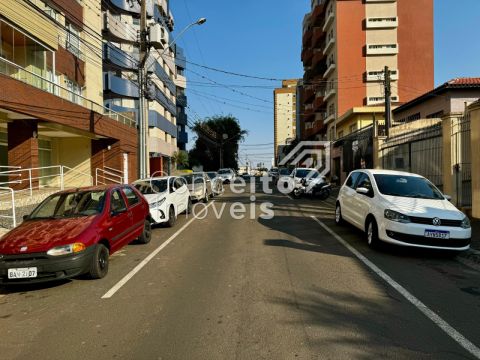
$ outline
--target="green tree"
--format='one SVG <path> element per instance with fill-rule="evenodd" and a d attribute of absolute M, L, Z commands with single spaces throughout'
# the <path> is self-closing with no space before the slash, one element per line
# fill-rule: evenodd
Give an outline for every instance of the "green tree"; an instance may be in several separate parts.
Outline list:
<path fill-rule="evenodd" d="M 220 152 L 223 152 L 223 167 L 228 168 L 238 169 L 238 153 L 239 143 L 243 141 L 248 132 L 245 130 L 241 129 L 238 119 L 231 115 L 218 115 L 206 119 L 202 122 L 197 122 L 193 129 L 197 135 L 197 139 L 193 148 L 189 153 L 190 165 L 194 166 L 198 165 L 202 165 L 205 171 L 213 171 L 219 169 L 220 163 Z"/>
<path fill-rule="evenodd" d="M 175 167 L 178 168 L 179 166 L 183 168 L 184 168 L 188 167 L 189 163 L 189 157 L 187 152 L 182 150 L 180 150 L 175 152 L 174 152 L 172 156 L 172 163 L 173 161 Z"/>

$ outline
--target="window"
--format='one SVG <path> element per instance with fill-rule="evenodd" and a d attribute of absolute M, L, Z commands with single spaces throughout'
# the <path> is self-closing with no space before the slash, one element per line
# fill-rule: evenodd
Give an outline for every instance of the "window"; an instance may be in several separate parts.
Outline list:
<path fill-rule="evenodd" d="M 122 189 L 122 190 L 125 195 L 127 199 L 128 206 L 130 207 L 140 202 L 140 200 L 135 192 L 129 187 L 126 187 Z"/>
<path fill-rule="evenodd" d="M 114 190 L 112 193 L 111 197 L 110 208 L 111 212 L 115 212 L 116 213 L 126 211 L 126 205 L 124 200 L 119 190 Z"/>
<path fill-rule="evenodd" d="M 78 57 L 80 57 L 81 53 L 80 48 L 80 37 L 79 30 L 74 27 L 71 23 L 67 22 L 66 23 L 67 32 L 66 37 L 66 46 L 65 48 L 73 54 Z"/>
<path fill-rule="evenodd" d="M 345 185 L 353 189 L 358 179 L 358 177 L 363 173 L 357 172 L 353 172 L 349 177 L 346 182 Z"/>
<path fill-rule="evenodd" d="M 80 85 L 73 81 L 66 78 L 65 81 L 65 86 L 69 91 L 68 96 L 68 100 L 75 103 L 80 104 L 82 103 L 82 98 L 80 97 L 82 94 L 82 89 Z"/>
<path fill-rule="evenodd" d="M 54 20 L 58 21 L 60 17 L 60 13 L 56 10 L 50 6 L 46 4 L 44 6 L 44 12 L 50 17 Z"/>
<path fill-rule="evenodd" d="M 427 118 L 439 118 L 443 117 L 444 113 L 444 111 L 442 110 L 440 111 L 438 111 L 434 113 L 427 115 Z"/>
<path fill-rule="evenodd" d="M 370 179 L 368 175 L 364 173 L 361 173 L 361 174 L 357 181 L 357 186 L 356 184 L 355 189 L 362 188 L 366 188 L 368 191 L 369 189 L 369 194 L 366 196 L 373 197 L 373 187 Z"/>
<path fill-rule="evenodd" d="M 422 117 L 421 116 L 420 113 L 416 113 L 416 114 L 411 115 L 407 117 L 407 122 L 418 120 Z"/>
<path fill-rule="evenodd" d="M 350 126 L 350 133 L 352 133 L 356 131 L 358 129 L 357 124 L 354 124 Z"/>
<path fill-rule="evenodd" d="M 343 131 L 339 131 L 338 134 L 338 138 L 342 138 L 344 135 L 344 131 L 342 130 Z"/>

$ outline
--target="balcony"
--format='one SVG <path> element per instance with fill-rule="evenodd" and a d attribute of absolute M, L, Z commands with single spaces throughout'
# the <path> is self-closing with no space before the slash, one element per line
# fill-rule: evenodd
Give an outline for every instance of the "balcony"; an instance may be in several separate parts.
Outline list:
<path fill-rule="evenodd" d="M 321 1 L 319 4 L 315 5 L 312 6 L 313 10 L 311 14 L 311 20 L 312 24 L 316 25 L 320 25 L 324 17 L 325 9 L 325 1 Z"/>
<path fill-rule="evenodd" d="M 139 99 L 139 94 L 138 85 L 131 80 L 122 78 L 117 76 L 113 73 L 109 72 L 104 72 L 104 82 L 103 86 L 104 90 L 104 96 L 106 99 L 113 98 L 122 98 Z"/>
<path fill-rule="evenodd" d="M 138 69 L 137 54 L 130 54 L 118 48 L 110 43 L 103 43 L 103 57 L 106 62 L 117 67 L 128 70 Z"/>
<path fill-rule="evenodd" d="M 323 51 L 320 49 L 314 49 L 313 53 L 312 66 L 312 67 L 316 67 L 321 61 L 325 59 L 325 55 Z"/>
<path fill-rule="evenodd" d="M 311 28 L 307 30 L 303 35 L 302 43 L 304 47 L 308 47 L 311 46 L 312 34 L 313 36 L 313 31 Z"/>
<path fill-rule="evenodd" d="M 324 119 L 324 123 L 325 125 L 331 122 L 335 119 L 335 114 L 333 113 L 329 115 Z"/>
<path fill-rule="evenodd" d="M 328 53 L 335 43 L 335 38 L 333 37 L 332 36 L 325 46 L 324 51 L 323 49 L 323 54 L 326 55 Z"/>
<path fill-rule="evenodd" d="M 188 133 L 184 131 L 178 131 L 177 143 L 187 144 L 188 142 Z"/>
<path fill-rule="evenodd" d="M 385 102 L 385 97 L 381 96 L 383 97 L 368 97 L 367 100 L 367 106 L 378 105 L 384 104 Z M 398 96 L 391 96 L 391 102 L 399 102 L 399 100 Z"/>
<path fill-rule="evenodd" d="M 177 95 L 176 101 L 179 106 L 183 107 L 187 107 L 188 103 L 187 104 L 187 99 L 186 95 L 179 94 L 181 95 Z"/>
<path fill-rule="evenodd" d="M 176 116 L 176 105 L 169 99 L 166 96 L 160 89 L 155 86 L 154 85 L 155 91 L 155 100 L 157 101 L 174 116 Z"/>
<path fill-rule="evenodd" d="M 367 71 L 365 77 L 367 82 L 379 82 L 384 81 L 385 77 L 385 73 L 383 69 L 378 71 Z M 398 80 L 399 78 L 399 74 L 398 70 L 390 70 L 390 76 L 391 80 Z"/>
<path fill-rule="evenodd" d="M 328 67 L 324 74 L 323 75 L 324 78 L 326 78 L 330 76 L 334 71 L 336 69 L 336 65 L 333 61 Z"/>
<path fill-rule="evenodd" d="M 326 32 L 326 31 L 332 22 L 333 22 L 335 15 L 333 10 L 331 10 L 327 15 L 325 22 L 323 26 L 323 31 Z"/>
<path fill-rule="evenodd" d="M 306 66 L 311 66 L 312 64 L 312 62 L 314 51 L 312 47 L 307 47 L 309 48 L 304 48 L 304 50 L 302 52 L 302 61 L 305 67 Z"/>
<path fill-rule="evenodd" d="M 306 122 L 310 122 L 314 120 L 315 116 L 312 103 L 307 105 L 305 105 L 304 112 L 304 121 Z"/>
<path fill-rule="evenodd" d="M 304 99 L 304 103 L 306 104 L 310 104 L 311 103 L 313 99 L 315 94 L 312 86 L 307 86 L 309 87 L 305 87 Z"/>
<path fill-rule="evenodd" d="M 330 98 L 336 94 L 336 90 L 335 87 L 332 86 L 331 88 L 326 91 L 324 99 L 325 102 L 329 100 Z"/>
<path fill-rule="evenodd" d="M 177 129 L 176 125 L 171 122 L 164 117 L 164 116 L 157 112 L 151 109 L 148 113 L 148 121 L 149 127 L 154 127 L 160 129 L 173 137 L 177 138 Z"/>
<path fill-rule="evenodd" d="M 59 107 L 56 109 L 66 108 L 66 103 L 62 102 L 65 100 L 71 103 L 79 105 L 86 109 L 87 111 L 92 111 L 129 126 L 133 127 L 137 126 L 135 120 L 111 110 L 86 98 L 81 95 L 70 90 L 36 74 L 10 61 L 0 57 L 0 74 L 14 79 L 22 83 L 26 84 L 42 91 L 49 96 L 53 95 L 59 99 Z M 28 88 L 26 87 L 22 91 L 23 96 L 28 97 Z M 36 101 L 42 101 L 40 100 L 35 97 Z"/>
<path fill-rule="evenodd" d="M 399 50 L 398 48 L 398 44 L 367 44 L 366 47 L 366 54 L 369 55 L 393 55 L 398 54 Z"/>
<path fill-rule="evenodd" d="M 186 58 L 184 54 L 184 50 L 180 47 L 179 46 L 175 46 L 175 62 L 177 67 L 184 69 L 186 69 Z"/>
<path fill-rule="evenodd" d="M 375 18 L 371 17 L 366 19 L 366 28 L 369 29 L 380 29 L 397 28 L 398 26 L 398 17 L 377 17 Z"/>
<path fill-rule="evenodd" d="M 313 47 L 317 48 L 321 46 L 323 38 L 324 38 L 325 34 L 325 33 L 321 27 L 314 27 L 313 31 L 313 35 L 312 40 Z"/>
<path fill-rule="evenodd" d="M 182 110 L 179 112 L 177 112 L 177 125 L 184 125 L 184 126 L 188 125 L 188 118 L 186 113 Z"/>
<path fill-rule="evenodd" d="M 122 12 L 126 13 L 140 17 L 141 8 L 140 3 L 136 1 L 126 0 L 106 0 L 106 3 L 109 3 Z M 151 18 L 154 14 L 154 8 L 152 0 L 146 0 L 147 16 Z"/>
<path fill-rule="evenodd" d="M 155 73 L 157 77 L 161 80 L 170 91 L 171 93 L 175 94 L 176 90 L 176 86 L 163 67 L 162 67 L 153 54 L 150 54 L 150 55 L 146 63 L 146 67 L 147 71 Z"/>
<path fill-rule="evenodd" d="M 123 23 L 119 15 L 112 14 L 108 9 L 103 15 L 103 32 L 109 35 L 116 42 L 136 42 L 137 38 L 137 33 L 135 28 L 130 24 Z"/>
<path fill-rule="evenodd" d="M 321 91 L 317 91 L 313 106 L 315 111 L 318 111 L 325 103 L 325 91 L 323 90 L 319 90 Z"/>

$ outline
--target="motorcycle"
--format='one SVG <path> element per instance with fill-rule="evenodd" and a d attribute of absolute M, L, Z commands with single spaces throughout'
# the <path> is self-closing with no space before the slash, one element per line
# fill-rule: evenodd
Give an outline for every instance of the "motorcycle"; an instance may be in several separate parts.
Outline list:
<path fill-rule="evenodd" d="M 295 187 L 292 192 L 293 197 L 298 198 L 305 195 L 313 197 L 317 197 L 321 200 L 326 200 L 330 196 L 331 192 L 331 184 L 327 183 L 323 178 L 321 181 L 315 181 L 311 180 L 307 182 L 307 179 L 304 178 L 299 185 Z"/>

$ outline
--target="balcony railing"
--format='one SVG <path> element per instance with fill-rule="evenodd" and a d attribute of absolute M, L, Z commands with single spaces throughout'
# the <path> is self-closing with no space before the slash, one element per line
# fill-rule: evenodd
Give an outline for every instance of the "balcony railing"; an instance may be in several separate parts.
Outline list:
<path fill-rule="evenodd" d="M 132 127 L 136 127 L 136 121 L 90 100 L 62 86 L 58 85 L 52 81 L 44 78 L 41 76 L 23 68 L 20 66 L 4 58 L 0 57 L 0 74 L 6 75 L 24 83 L 81 106 L 110 118 L 121 123 Z"/>
<path fill-rule="evenodd" d="M 398 54 L 399 50 L 398 48 L 398 44 L 367 44 L 366 49 L 366 54 L 369 55 L 391 55 Z"/>
<path fill-rule="evenodd" d="M 391 17 L 375 18 L 371 17 L 373 18 L 367 18 L 366 23 L 366 29 L 383 28 L 394 28 L 398 27 L 398 17 Z"/>

